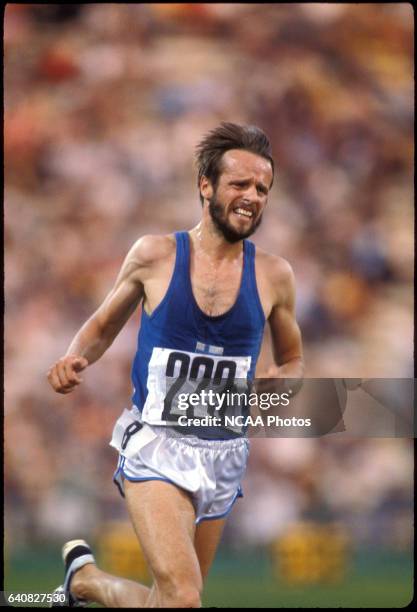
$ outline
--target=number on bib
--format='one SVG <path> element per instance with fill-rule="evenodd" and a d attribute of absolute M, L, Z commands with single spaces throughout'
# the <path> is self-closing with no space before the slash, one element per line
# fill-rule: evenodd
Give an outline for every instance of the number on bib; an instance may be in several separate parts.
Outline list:
<path fill-rule="evenodd" d="M 184 415 L 188 418 L 211 416 L 222 417 L 227 409 L 227 402 L 223 401 L 220 409 L 216 401 L 209 403 L 208 398 L 216 398 L 227 393 L 232 392 L 246 383 L 251 361 L 251 356 L 237 357 L 212 356 L 160 348 L 154 348 L 149 364 L 147 387 L 148 394 L 143 411 L 143 420 L 149 423 L 157 425 L 164 425 L 170 423 L 177 423 L 180 416 Z M 190 396 L 206 398 L 200 402 L 190 402 Z"/>

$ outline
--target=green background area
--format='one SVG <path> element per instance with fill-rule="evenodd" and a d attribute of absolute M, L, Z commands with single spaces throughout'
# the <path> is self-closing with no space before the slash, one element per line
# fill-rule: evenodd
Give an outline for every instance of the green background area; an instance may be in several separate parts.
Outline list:
<path fill-rule="evenodd" d="M 332 584 L 289 585 L 274 575 L 273 568 L 265 551 L 247 551 L 232 555 L 226 551 L 220 551 L 205 589 L 203 601 L 204 607 L 278 608 L 285 607 L 365 607 L 398 608 L 407 606 L 413 598 L 413 560 L 411 554 L 390 552 L 355 552 L 344 578 Z M 5 559 L 4 580 L 4 591 L 9 592 L 41 593 L 50 592 L 62 582 L 63 572 L 59 546 L 55 549 L 29 550 L 17 552 Z M 38 603 L 36 607 L 47 607 Z"/>

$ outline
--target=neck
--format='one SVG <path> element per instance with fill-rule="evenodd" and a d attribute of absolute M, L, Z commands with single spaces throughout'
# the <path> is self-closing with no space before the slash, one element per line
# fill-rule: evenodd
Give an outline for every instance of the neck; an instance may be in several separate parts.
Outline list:
<path fill-rule="evenodd" d="M 228 243 L 225 239 L 214 225 L 210 217 L 205 215 L 198 225 L 189 232 L 194 248 L 204 253 L 214 259 L 234 259 L 242 254 L 242 240 L 235 243 Z"/>

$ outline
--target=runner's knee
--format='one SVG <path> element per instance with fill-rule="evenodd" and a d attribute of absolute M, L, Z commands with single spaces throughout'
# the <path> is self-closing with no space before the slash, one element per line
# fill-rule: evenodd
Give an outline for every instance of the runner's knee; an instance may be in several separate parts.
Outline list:
<path fill-rule="evenodd" d="M 201 594 L 198 589 L 194 588 L 187 587 L 187 588 L 177 591 L 177 603 L 175 604 L 179 607 L 190 608 L 201 608 Z"/>
<path fill-rule="evenodd" d="M 190 585 L 176 585 L 174 589 L 170 593 L 166 593 L 164 597 L 164 604 L 177 608 L 197 608 L 201 607 L 201 595 L 199 589 Z"/>
<path fill-rule="evenodd" d="M 182 579 L 173 572 L 168 575 L 160 576 L 157 582 L 158 589 L 164 604 L 174 607 L 194 608 L 201 607 L 201 600 L 202 582 L 201 577 L 195 577 L 196 580 Z"/>

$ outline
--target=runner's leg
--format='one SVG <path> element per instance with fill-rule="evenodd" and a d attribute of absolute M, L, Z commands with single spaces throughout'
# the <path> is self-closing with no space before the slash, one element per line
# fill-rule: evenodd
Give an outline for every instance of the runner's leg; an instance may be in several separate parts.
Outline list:
<path fill-rule="evenodd" d="M 77 596 L 96 601 L 108 607 L 117 607 L 136 606 L 145 607 L 157 602 L 157 595 L 155 587 L 150 588 L 129 580 L 113 576 L 102 571 L 92 564 L 88 564 L 76 573 L 73 579 L 71 589 Z M 206 579 L 215 556 L 223 531 L 226 519 L 204 520 L 196 526 L 194 544 L 200 567 L 202 578 Z"/>
<path fill-rule="evenodd" d="M 129 607 L 137 606 L 144 607 L 148 600 L 151 593 L 151 589 L 138 583 L 111 575 L 98 569 L 96 565 L 88 564 L 76 573 L 72 581 L 71 590 L 77 595 L 86 599 L 99 596 L 100 600 L 96 599 L 100 604 L 106 602 L 108 607 L 120 608 L 129 605 Z M 223 531 L 226 519 L 203 521 L 197 525 L 194 542 L 203 580 L 207 578 L 210 568 L 215 556 Z M 155 591 L 148 605 L 157 597 Z"/>
<path fill-rule="evenodd" d="M 71 583 L 71 592 L 78 598 L 85 599 L 89 601 L 98 603 L 106 607 L 112 608 L 133 607 L 144 607 L 149 597 L 151 590 L 150 588 L 130 580 L 111 575 L 101 570 L 94 564 L 87 564 L 75 573 Z"/>
<path fill-rule="evenodd" d="M 201 607 L 200 598 L 202 587 L 202 577 L 196 552 L 194 546 L 195 524 L 195 512 L 189 493 L 167 482 L 156 480 L 136 483 L 125 481 L 125 492 L 130 516 L 153 577 L 155 588 L 146 605 L 156 607 Z"/>
<path fill-rule="evenodd" d="M 199 562 L 202 576 L 204 581 L 206 579 L 213 561 L 220 541 L 226 520 L 224 517 L 220 519 L 206 520 L 201 521 L 196 527 L 195 538 L 195 547 Z"/>
<path fill-rule="evenodd" d="M 195 532 L 195 512 L 189 495 L 184 491 L 169 483 L 159 480 L 139 482 L 131 482 L 125 480 L 124 487 L 129 514 L 154 580 L 152 590 L 128 580 L 115 577 L 105 573 L 92 564 L 86 565 L 77 572 L 72 581 L 71 590 L 78 597 L 97 602 L 107 607 L 200 607 L 200 596 L 202 588 L 202 580 L 198 559 L 193 544 Z"/>

